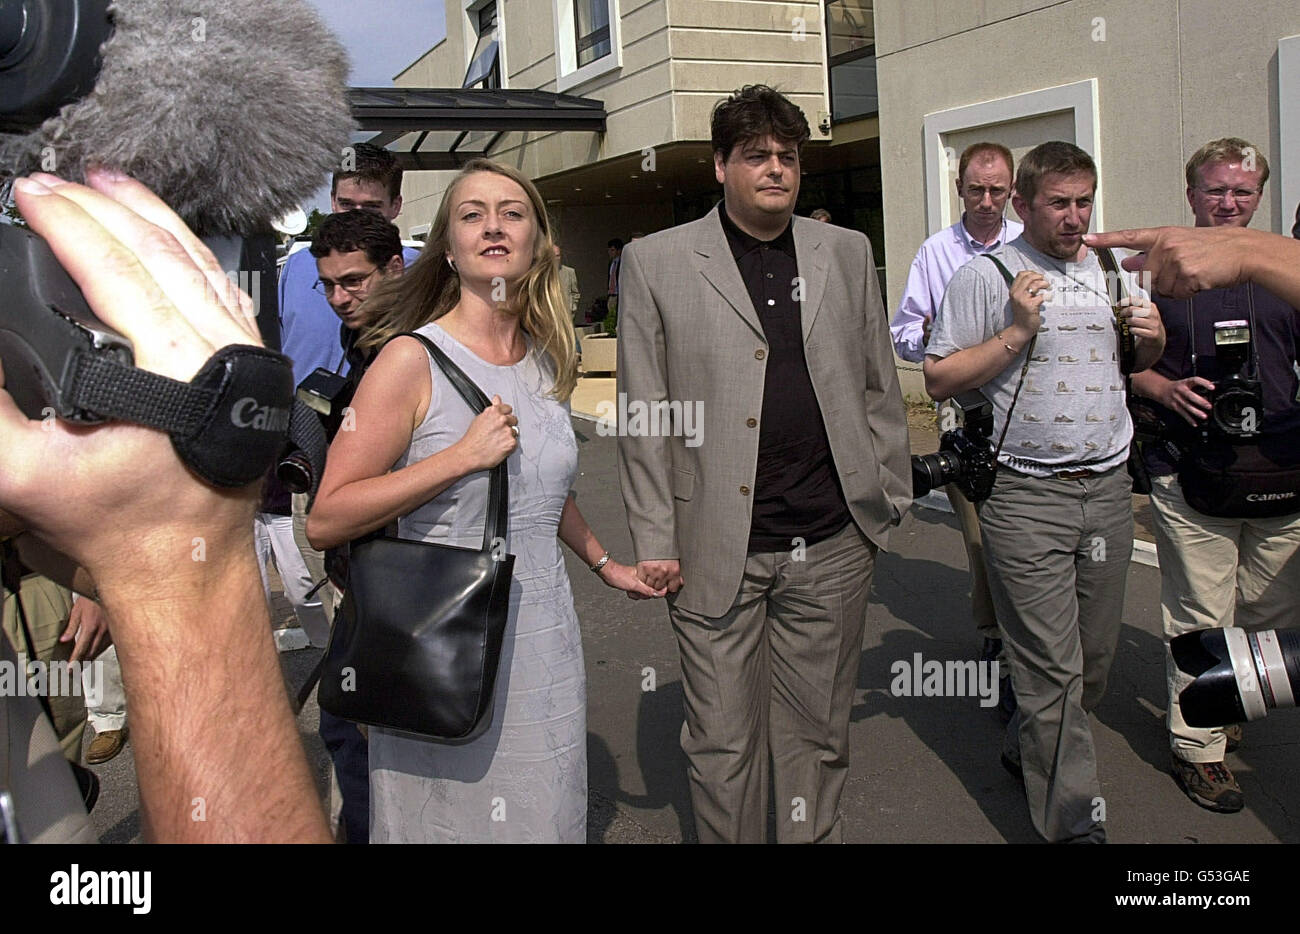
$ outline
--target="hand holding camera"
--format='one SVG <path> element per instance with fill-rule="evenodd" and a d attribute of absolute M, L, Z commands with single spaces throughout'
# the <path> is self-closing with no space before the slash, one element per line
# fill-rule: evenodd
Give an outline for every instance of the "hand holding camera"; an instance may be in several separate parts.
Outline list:
<path fill-rule="evenodd" d="M 1166 408 L 1182 417 L 1191 427 L 1199 427 L 1208 418 L 1211 408 L 1208 396 L 1214 389 L 1214 384 L 1205 378 L 1193 376 L 1180 380 L 1168 380 L 1163 383 L 1160 396 L 1155 400 Z"/>

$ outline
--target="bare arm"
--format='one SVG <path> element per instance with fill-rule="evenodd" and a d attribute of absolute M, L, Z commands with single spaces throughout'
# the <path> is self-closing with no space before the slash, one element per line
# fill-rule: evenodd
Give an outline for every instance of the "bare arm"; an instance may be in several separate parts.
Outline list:
<path fill-rule="evenodd" d="M 570 493 L 563 508 L 558 530 L 559 538 L 589 567 L 594 566 L 603 556 L 605 552 L 579 510 L 574 495 Z M 662 589 L 654 589 L 638 578 L 636 569 L 615 561 L 611 558 L 598 572 L 603 582 L 610 586 L 625 591 L 632 598 L 662 597 L 666 591 Z"/>
<path fill-rule="evenodd" d="M 143 821 L 148 839 L 166 841 L 329 841 L 328 831 L 285 694 L 252 545 L 252 519 L 257 499 L 256 487 L 217 490 L 202 483 L 181 464 L 164 433 L 115 421 L 89 430 L 57 421 L 51 427 L 25 418 L 7 393 L 0 392 L 0 503 L 46 543 L 89 571 L 112 620 L 132 716 Z M 18 206 L 32 227 L 46 239 L 98 315 L 133 341 L 139 367 L 187 381 L 216 350 L 231 343 L 259 345 L 251 301 L 231 286 L 210 253 L 163 203 L 133 180 L 91 172 L 93 189 L 38 175 L 50 188 L 16 185 Z M 51 484 L 47 464 L 77 464 Z"/>
<path fill-rule="evenodd" d="M 510 429 L 518 420 L 499 399 L 475 419 L 464 438 L 428 458 L 390 473 L 390 468 L 409 446 L 415 429 L 421 423 L 433 401 L 427 351 L 415 339 L 399 338 L 387 345 L 364 375 L 353 402 L 355 430 L 339 432 L 330 448 L 326 470 L 306 524 L 309 539 L 316 548 L 332 547 L 384 526 L 423 505 L 464 476 L 496 465 L 513 451 L 518 443 Z"/>
<path fill-rule="evenodd" d="M 1031 270 L 1022 270 L 1015 278 L 1010 288 L 1010 295 L 1013 311 L 1013 323 L 990 339 L 943 357 L 927 355 L 923 367 L 927 393 L 936 400 L 948 399 L 961 392 L 982 386 L 1012 365 L 1020 363 L 1027 347 L 1041 324 L 1041 306 L 1046 300 L 1050 282 L 1039 273 Z"/>

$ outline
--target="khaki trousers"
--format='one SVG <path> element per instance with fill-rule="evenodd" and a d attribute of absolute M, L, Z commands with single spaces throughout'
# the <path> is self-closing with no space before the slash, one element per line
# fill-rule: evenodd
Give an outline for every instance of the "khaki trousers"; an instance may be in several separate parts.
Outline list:
<path fill-rule="evenodd" d="M 3 629 L 15 651 L 30 660 L 38 659 L 46 663 L 69 661 L 75 642 L 59 642 L 59 638 L 67 627 L 73 600 L 69 590 L 44 577 L 30 573 L 21 581 L 21 601 L 34 645 L 29 645 L 19 618 L 17 600 L 6 591 L 3 610 Z M 85 700 L 79 680 L 74 688 L 75 694 L 52 693 L 47 698 L 55 732 L 64 756 L 71 762 L 80 763 L 83 739 L 87 718 Z"/>
<path fill-rule="evenodd" d="M 1238 626 L 1251 630 L 1295 626 L 1300 600 L 1300 514 L 1264 519 L 1215 518 L 1199 513 L 1187 504 L 1176 476 L 1154 477 L 1151 499 L 1161 576 L 1161 604 L 1166 646 L 1167 687 L 1169 692 L 1168 721 L 1172 753 L 1185 761 L 1199 763 L 1222 762 L 1226 741 L 1221 729 L 1200 729 L 1186 725 L 1176 698 L 1194 679 L 1177 669 L 1167 646 L 1173 637 L 1197 629 Z"/>
<path fill-rule="evenodd" d="M 769 797 L 769 757 L 775 794 L 777 842 L 842 842 L 843 828 L 839 802 L 849 770 L 848 719 L 856 683 L 876 549 L 851 522 L 841 532 L 802 551 L 749 554 L 741 586 L 730 612 L 720 618 L 703 617 L 672 607 L 670 613 L 681 657 L 686 714 L 681 743 L 686 754 L 696 828 L 700 842 L 758 843 L 765 840 Z"/>

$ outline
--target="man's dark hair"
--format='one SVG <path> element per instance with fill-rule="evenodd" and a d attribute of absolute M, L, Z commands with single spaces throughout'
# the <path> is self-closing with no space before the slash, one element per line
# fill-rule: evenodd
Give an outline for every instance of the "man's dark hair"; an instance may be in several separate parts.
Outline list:
<path fill-rule="evenodd" d="M 616 249 L 620 251 L 624 248 L 624 242 L 618 238 L 613 238 L 607 242 L 607 247 Z"/>
<path fill-rule="evenodd" d="M 792 144 L 800 151 L 811 135 L 808 123 L 802 110 L 773 88 L 765 85 L 747 85 L 714 106 L 711 117 L 711 137 L 713 153 L 721 153 L 724 163 L 736 145 L 770 136 L 783 143 Z"/>
<path fill-rule="evenodd" d="M 395 199 L 400 196 L 403 173 L 393 153 L 385 148 L 362 142 L 352 146 L 352 157 L 345 164 L 355 167 L 345 171 L 337 171 L 332 176 L 331 197 L 337 192 L 338 183 L 342 180 L 355 178 L 368 182 L 377 182 L 385 186 L 390 199 Z"/>
<path fill-rule="evenodd" d="M 402 251 L 400 234 L 396 226 L 374 212 L 362 210 L 354 210 L 329 215 L 320 225 L 309 247 L 311 255 L 321 259 L 333 252 L 346 253 L 364 251 L 368 259 L 377 266 L 382 267 Z"/>
<path fill-rule="evenodd" d="M 1019 196 L 1032 203 L 1042 177 L 1051 174 L 1069 175 L 1085 172 L 1092 176 L 1094 191 L 1098 175 L 1094 161 L 1086 152 L 1073 144 L 1062 141 L 1051 141 L 1039 145 L 1023 156 L 1015 178 L 1015 190 Z"/>

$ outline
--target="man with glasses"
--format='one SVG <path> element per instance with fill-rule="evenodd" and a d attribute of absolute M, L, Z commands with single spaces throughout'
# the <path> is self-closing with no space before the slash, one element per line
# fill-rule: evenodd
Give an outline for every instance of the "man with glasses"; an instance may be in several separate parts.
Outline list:
<path fill-rule="evenodd" d="M 370 323 L 364 312 L 364 303 L 370 294 L 386 277 L 403 273 L 405 262 L 398 229 L 380 215 L 362 210 L 354 210 L 329 216 L 321 225 L 309 248 L 316 261 L 318 280 L 315 287 L 324 297 L 341 322 L 339 341 L 351 369 L 358 378 L 365 365 L 353 349 L 361 328 Z"/>
<path fill-rule="evenodd" d="M 299 384 L 319 366 L 333 371 L 342 367 L 344 352 L 336 316 L 319 283 L 321 275 L 309 250 L 302 250 L 289 256 L 278 280 L 282 352 L 292 359 L 295 384 Z M 331 202 L 333 212 L 365 211 L 376 215 L 390 226 L 401 210 L 402 170 L 392 152 L 365 142 L 344 150 L 339 169 L 332 177 Z M 341 801 L 332 788 L 331 821 L 336 823 L 341 811 L 345 836 L 349 842 L 364 843 L 368 840 L 368 769 L 365 741 L 354 725 L 322 712 L 320 733 L 336 765 Z M 293 537 L 314 583 L 326 580 L 324 556 L 307 542 L 305 527 L 308 499 L 306 493 L 292 496 Z M 331 613 L 337 596 L 327 582 L 320 593 L 327 615 Z M 405 263 L 413 262 L 419 251 L 411 250 L 405 255 Z"/>
<path fill-rule="evenodd" d="M 1023 225 L 1004 216 L 1014 177 L 1014 159 L 1007 147 L 991 142 L 977 142 L 967 147 L 960 156 L 955 184 L 964 209 L 959 221 L 924 240 L 913 261 L 900 305 L 890 325 L 895 350 L 900 358 L 915 363 L 923 362 L 926 345 L 948 284 L 957 269 L 981 254 L 1001 252 L 1004 245 L 1022 235 Z M 979 524 L 974 506 L 952 484 L 945 488 L 963 535 L 971 580 L 970 593 L 974 626 L 983 640 L 980 661 L 1000 663 L 999 712 L 1006 720 L 1013 712 L 1015 703 L 1001 635 L 988 584 Z"/>
<path fill-rule="evenodd" d="M 1196 628 L 1240 626 L 1258 630 L 1294 624 L 1294 609 L 1300 602 L 1300 514 L 1248 517 L 1251 507 L 1216 509 L 1234 515 L 1208 516 L 1189 505 L 1185 492 L 1196 500 L 1198 477 L 1183 474 L 1186 458 L 1210 456 L 1233 462 L 1262 458 L 1261 468 L 1271 465 L 1283 470 L 1300 466 L 1300 385 L 1294 367 L 1300 342 L 1295 308 L 1261 286 L 1245 283 L 1233 287 L 1202 291 L 1185 301 L 1156 296 L 1169 335 L 1163 355 L 1151 370 L 1133 376 L 1132 393 L 1155 401 L 1167 440 L 1144 445 L 1144 459 L 1152 478 L 1151 500 L 1162 581 L 1162 615 L 1166 640 Z M 1186 194 L 1198 227 L 1247 227 L 1257 209 L 1270 171 L 1263 153 L 1242 139 L 1224 138 L 1206 144 L 1186 163 Z M 1214 812 L 1237 812 L 1245 805 L 1241 788 L 1223 760 L 1241 739 L 1241 728 L 1196 729 L 1185 724 L 1177 698 L 1192 679 L 1179 671 L 1166 651 L 1173 778 L 1192 801 Z M 1215 335 L 1228 321 L 1249 326 L 1251 340 L 1244 375 L 1259 380 L 1263 406 L 1256 439 L 1233 438 L 1211 427 L 1212 400 L 1216 382 L 1241 370 L 1224 364 L 1216 347 Z"/>

